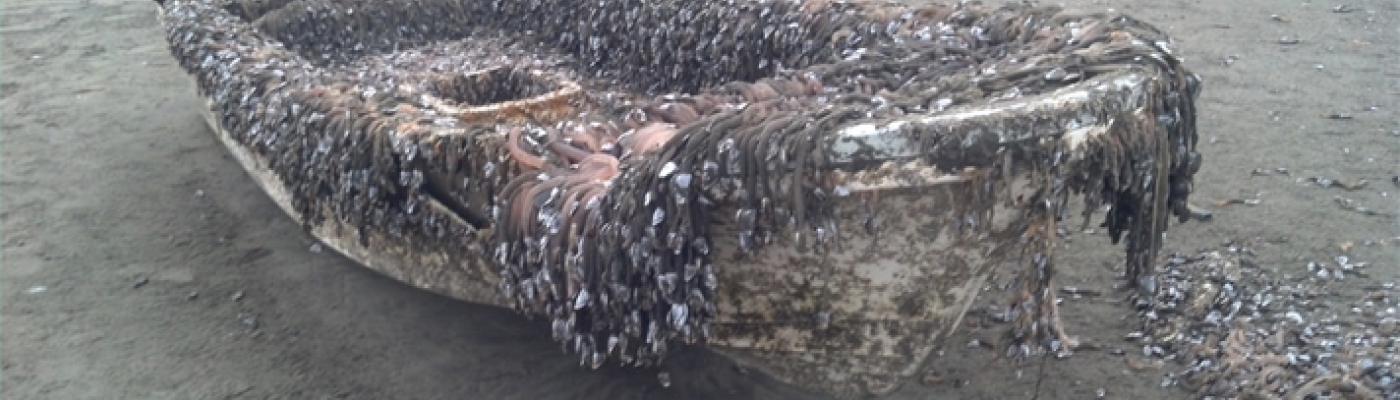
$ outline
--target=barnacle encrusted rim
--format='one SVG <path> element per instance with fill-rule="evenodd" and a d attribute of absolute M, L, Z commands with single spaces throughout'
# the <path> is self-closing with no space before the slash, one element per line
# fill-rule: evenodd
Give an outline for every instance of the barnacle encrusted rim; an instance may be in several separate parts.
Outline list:
<path fill-rule="evenodd" d="M 1192 177 L 1198 168 L 1194 107 L 1200 80 L 1182 67 L 1164 33 L 1124 15 L 1073 15 L 1052 7 L 1009 6 L 991 10 L 965 4 L 916 8 L 879 2 L 560 0 L 482 2 L 451 0 L 168 0 L 161 9 L 172 53 L 198 85 L 211 127 L 275 201 L 331 247 L 396 279 L 455 297 L 508 307 L 550 320 L 554 335 L 591 367 L 613 360 L 636 365 L 658 365 L 673 342 L 708 343 L 787 382 L 837 395 L 888 392 L 914 372 L 959 320 L 983 280 L 1004 261 L 1020 268 L 1005 351 L 1018 358 L 1071 345 L 1059 322 L 1051 288 L 1057 231 L 1072 195 L 1086 201 L 1085 220 L 1110 205 L 1105 223 L 1115 243 L 1126 236 L 1129 278 L 1151 291 L 1150 269 L 1170 214 L 1186 219 Z"/>
<path fill-rule="evenodd" d="M 560 74 L 551 74 L 541 69 L 523 69 L 506 66 L 499 66 L 463 73 L 441 73 L 425 82 L 427 92 L 421 94 L 424 103 L 434 110 L 455 117 L 464 123 L 492 123 L 555 122 L 576 112 L 574 105 L 582 95 L 583 89 L 579 84 Z M 547 91 L 537 93 L 525 92 L 506 98 L 494 98 L 486 94 L 484 99 L 469 98 L 481 96 L 477 94 L 449 93 L 447 88 L 473 87 L 491 87 L 496 90 L 537 87 Z M 404 85 L 399 88 L 404 93 L 415 93 L 420 89 L 411 85 Z"/>

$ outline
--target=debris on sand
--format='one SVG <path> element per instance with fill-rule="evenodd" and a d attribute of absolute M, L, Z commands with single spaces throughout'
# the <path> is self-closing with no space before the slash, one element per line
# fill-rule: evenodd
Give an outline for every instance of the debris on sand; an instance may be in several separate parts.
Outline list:
<path fill-rule="evenodd" d="M 1254 252 L 1245 245 L 1235 243 L 1193 255 L 1173 255 L 1158 271 L 1159 290 L 1152 299 L 1135 299 L 1145 326 L 1141 341 L 1146 356 L 1174 363 L 1161 384 L 1181 386 L 1198 396 L 1224 398 L 1355 399 L 1400 399 L 1400 316 L 1397 311 L 1400 295 L 1393 283 L 1370 288 L 1347 309 L 1331 309 L 1322 301 L 1337 295 L 1329 286 L 1346 271 L 1363 265 L 1339 256 L 1337 266 L 1309 263 L 1311 269 L 1324 272 L 1293 278 L 1256 262 Z"/>

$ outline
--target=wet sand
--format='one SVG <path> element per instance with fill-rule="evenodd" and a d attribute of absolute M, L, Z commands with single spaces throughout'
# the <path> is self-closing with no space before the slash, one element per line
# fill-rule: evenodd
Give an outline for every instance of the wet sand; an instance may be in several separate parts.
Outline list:
<path fill-rule="evenodd" d="M 500 309 L 470 305 L 419 291 L 377 275 L 320 247 L 258 190 L 202 123 L 190 82 L 169 56 L 152 2 L 145 0 L 7 0 L 0 7 L 0 158 L 0 215 L 3 255 L 0 264 L 1 397 L 8 399 L 131 399 L 328 398 L 366 399 L 545 398 L 811 398 L 765 377 L 737 370 L 726 360 L 701 349 L 685 349 L 667 364 L 676 385 L 662 389 L 651 371 L 611 367 L 588 372 L 549 340 L 547 326 Z M 1326 262 L 1343 253 L 1338 244 L 1351 241 L 1350 258 L 1371 262 L 1366 274 L 1329 287 L 1338 306 L 1361 296 L 1361 287 L 1400 280 L 1400 249 L 1390 237 L 1400 236 L 1400 188 L 1393 180 L 1400 168 L 1400 4 L 1389 0 L 1359 0 L 1347 2 L 1075 0 L 1067 8 L 1092 11 L 1114 8 L 1157 25 L 1173 35 L 1189 67 L 1205 79 L 1198 120 L 1205 165 L 1197 178 L 1195 202 L 1205 205 L 1228 198 L 1260 200 L 1216 208 L 1213 221 L 1175 225 L 1168 231 L 1166 252 L 1191 252 L 1233 240 L 1257 239 L 1258 263 L 1286 274 L 1305 275 L 1308 261 Z M 1119 290 L 1123 253 L 1102 234 L 1077 232 L 1058 260 L 1066 284 L 1104 294 L 1066 300 L 1062 308 L 1071 333 L 1101 346 L 1060 360 L 1011 366 L 968 342 L 991 338 L 1005 327 L 985 321 L 980 310 L 1005 296 L 991 289 L 929 370 L 941 381 L 904 387 L 891 398 L 1095 398 L 1101 388 L 1107 398 L 1187 398 L 1188 391 L 1160 384 L 1178 365 L 1136 369 L 1110 349 L 1136 350 L 1121 338 L 1141 325 Z M 1317 176 L 1369 184 L 1355 192 L 1298 180 Z M 1388 215 L 1367 215 L 1338 207 L 1337 195 Z"/>

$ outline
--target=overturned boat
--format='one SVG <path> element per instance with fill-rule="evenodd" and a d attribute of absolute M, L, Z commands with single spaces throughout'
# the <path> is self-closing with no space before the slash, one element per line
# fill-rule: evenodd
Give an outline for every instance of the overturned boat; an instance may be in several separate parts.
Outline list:
<path fill-rule="evenodd" d="M 1186 219 L 1193 175 L 1199 167 L 1194 105 L 1200 80 L 1182 67 L 1166 34 L 1125 15 L 1073 14 L 1047 7 L 908 6 L 865 1 L 419 0 L 167 0 L 159 7 L 172 53 L 197 84 L 209 126 L 262 188 L 317 239 L 367 267 L 414 286 L 463 300 L 507 307 L 551 321 L 554 336 L 586 364 L 658 365 L 676 343 L 700 343 L 786 382 L 839 397 L 889 393 L 907 380 L 949 335 L 993 270 L 1010 267 L 1018 275 L 1005 354 L 1022 357 L 1073 345 L 1055 316 L 1053 254 L 1071 199 L 1085 202 L 1084 223 L 1100 214 L 1115 243 L 1124 240 L 1130 281 L 1151 291 L 1150 269 L 1171 216 Z"/>

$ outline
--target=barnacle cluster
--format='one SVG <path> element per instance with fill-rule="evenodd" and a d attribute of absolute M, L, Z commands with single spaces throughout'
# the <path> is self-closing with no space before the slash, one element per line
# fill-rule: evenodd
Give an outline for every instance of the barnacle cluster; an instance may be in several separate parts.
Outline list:
<path fill-rule="evenodd" d="M 270 160 L 308 227 L 334 218 L 366 231 L 385 231 L 423 248 L 481 256 L 497 268 L 500 293 L 519 310 L 551 319 L 555 336 L 595 367 L 610 359 L 643 366 L 659 362 L 671 340 L 704 341 L 710 334 L 717 292 L 713 249 L 723 240 L 749 254 L 780 243 L 815 252 L 838 251 L 843 236 L 834 202 L 850 193 L 838 176 L 894 161 L 923 163 L 949 172 L 978 166 L 989 183 L 1011 173 L 1033 173 L 1039 189 L 1013 202 L 1024 211 L 1024 289 L 1011 308 L 1022 318 L 1012 348 L 1028 352 L 1063 340 L 1049 287 L 1054 232 L 1071 194 L 1083 195 L 1091 212 L 1112 206 L 1105 223 L 1116 241 L 1125 234 L 1131 275 L 1147 279 L 1169 216 L 1188 217 L 1186 201 L 1197 168 L 1194 104 L 1201 83 L 1173 56 L 1167 35 L 1126 15 L 1073 15 L 1052 7 L 907 6 L 863 1 L 496 0 L 169 0 L 161 7 L 172 53 L 194 78 L 222 125 L 241 145 Z M 1043 131 L 1035 114 L 999 127 L 1016 135 L 933 129 L 902 132 L 918 148 L 902 159 L 831 157 L 838 132 L 854 123 L 928 115 L 1049 93 L 1125 69 L 1149 74 L 1146 102 L 1085 108 L 1082 120 L 1103 122 L 1108 130 L 1075 148 L 1044 142 L 1077 122 L 1048 121 L 1059 128 Z M 715 224 L 734 225 L 735 237 L 715 237 Z M 451 220 L 423 210 L 434 203 L 451 210 Z M 1138 110 L 1132 115 L 1110 114 L 1108 110 Z M 878 229 L 872 216 L 863 228 Z"/>
<path fill-rule="evenodd" d="M 1154 295 L 1136 298 L 1144 328 L 1137 337 L 1144 357 L 1175 361 L 1162 384 L 1181 386 L 1198 396 L 1215 398 L 1400 399 L 1400 315 L 1396 311 L 1400 293 L 1392 282 L 1364 288 L 1364 296 L 1339 309 L 1324 303 L 1339 303 L 1336 285 L 1347 285 L 1365 264 L 1340 256 L 1335 264 L 1311 263 L 1301 276 L 1291 276 L 1279 266 L 1263 264 L 1255 254 L 1258 241 L 1234 241 L 1223 246 L 1192 254 L 1171 254 L 1156 272 L 1162 287 Z"/>

